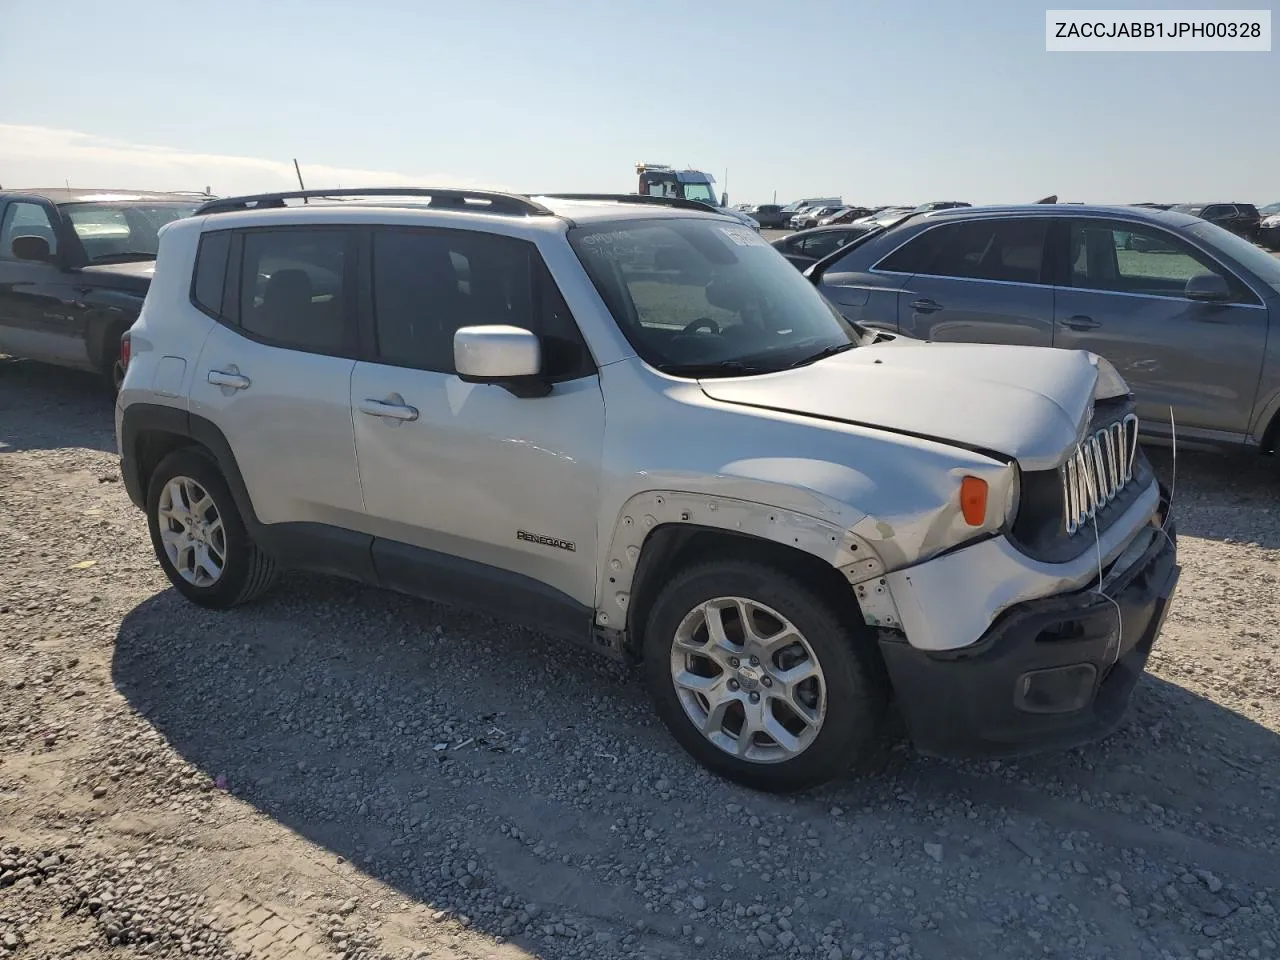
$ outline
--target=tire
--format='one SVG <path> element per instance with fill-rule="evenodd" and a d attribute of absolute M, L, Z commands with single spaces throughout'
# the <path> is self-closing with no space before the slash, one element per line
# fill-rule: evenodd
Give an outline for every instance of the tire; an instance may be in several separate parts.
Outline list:
<path fill-rule="evenodd" d="M 732 781 L 767 792 L 787 792 L 815 786 L 842 775 L 872 759 L 881 749 L 890 688 L 870 631 L 859 621 L 853 623 L 820 593 L 778 568 L 754 561 L 710 561 L 679 570 L 660 592 L 648 616 L 644 641 L 644 670 L 658 715 L 681 746 L 705 767 Z M 731 600 L 743 599 L 759 634 L 767 637 L 788 624 L 798 631 L 802 640 L 753 666 L 745 655 L 738 658 L 739 670 L 696 652 L 706 630 L 690 632 L 692 625 L 713 615 L 698 613 L 703 604 L 729 597 L 720 619 L 727 637 L 740 639 L 743 606 Z M 759 693 L 754 722 L 770 716 L 793 736 L 789 745 L 755 731 L 745 745 L 740 735 L 754 694 Z M 792 701 L 785 700 L 784 668 L 794 668 L 800 651 L 817 664 L 821 677 L 797 687 Z M 710 688 L 718 677 L 713 696 L 732 701 L 718 724 L 708 707 L 712 701 L 676 683 L 676 674 Z M 812 718 L 808 724 L 787 703 L 798 703 Z M 695 716 L 711 727 L 715 742 L 695 721 Z M 736 734 L 731 728 L 740 713 Z M 814 731 L 812 717 L 821 718 Z M 692 645 L 680 645 L 686 636 Z"/>
<path fill-rule="evenodd" d="M 149 530 L 157 559 L 173 586 L 188 600 L 208 608 L 225 609 L 244 604 L 262 595 L 275 583 L 278 573 L 275 561 L 251 539 L 227 484 L 212 457 L 200 448 L 186 446 L 167 455 L 149 477 L 146 503 Z M 209 505 L 200 511 L 196 527 L 189 525 L 193 515 L 190 507 L 203 502 L 202 493 L 209 498 Z M 175 548 L 177 563 L 171 556 L 164 532 L 171 532 L 170 542 Z M 195 529 L 195 538 L 177 536 L 180 526 L 188 531 Z M 182 502 L 175 504 L 172 499 L 180 493 Z M 219 557 L 223 563 L 213 576 Z"/>

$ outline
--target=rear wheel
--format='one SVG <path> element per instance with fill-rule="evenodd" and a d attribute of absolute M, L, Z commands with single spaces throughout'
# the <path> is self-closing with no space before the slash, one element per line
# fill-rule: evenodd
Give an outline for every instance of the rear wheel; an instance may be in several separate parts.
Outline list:
<path fill-rule="evenodd" d="M 173 586 L 189 600 L 210 608 L 229 608 L 255 599 L 273 584 L 277 575 L 275 562 L 250 537 L 226 483 L 212 458 L 199 449 L 186 447 L 167 455 L 153 472 L 148 484 L 147 511 L 150 533 L 157 559 Z"/>
<path fill-rule="evenodd" d="M 650 614 L 645 639 L 645 669 L 658 714 L 678 742 L 703 765 L 727 778 L 757 789 L 780 792 L 812 786 L 837 777 L 873 754 L 881 739 L 888 698 L 882 665 L 863 624 L 853 623 L 822 595 L 778 569 L 752 561 L 716 561 L 690 567 L 676 574 L 659 595 Z"/>

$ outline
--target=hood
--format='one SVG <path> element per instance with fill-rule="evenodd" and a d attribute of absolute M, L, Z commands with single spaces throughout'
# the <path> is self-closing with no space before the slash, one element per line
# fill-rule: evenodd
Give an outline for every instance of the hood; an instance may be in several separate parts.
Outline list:
<path fill-rule="evenodd" d="M 1084 351 L 975 344 L 940 344 L 900 338 L 890 342 L 860 347 L 804 367 L 761 376 L 702 380 L 699 386 L 711 399 L 866 426 L 939 441 L 1016 460 L 1024 471 L 1054 468 L 1077 442 L 1091 414 L 1099 372 L 1092 355 Z"/>
<path fill-rule="evenodd" d="M 145 293 L 155 272 L 155 260 L 147 260 L 110 264 L 87 265 L 79 270 L 83 275 L 104 286 L 137 291 Z"/>

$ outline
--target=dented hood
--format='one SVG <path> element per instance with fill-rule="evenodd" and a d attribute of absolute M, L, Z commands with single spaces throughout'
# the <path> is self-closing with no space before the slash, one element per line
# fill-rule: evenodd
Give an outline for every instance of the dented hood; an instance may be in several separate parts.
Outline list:
<path fill-rule="evenodd" d="M 700 380 L 702 391 L 715 400 L 867 426 L 944 442 L 1015 459 L 1025 471 L 1055 467 L 1075 444 L 1090 415 L 1098 373 L 1092 355 L 1083 351 L 975 344 L 942 344 L 899 338 L 893 341 L 857 348 L 804 367 L 760 376 Z"/>

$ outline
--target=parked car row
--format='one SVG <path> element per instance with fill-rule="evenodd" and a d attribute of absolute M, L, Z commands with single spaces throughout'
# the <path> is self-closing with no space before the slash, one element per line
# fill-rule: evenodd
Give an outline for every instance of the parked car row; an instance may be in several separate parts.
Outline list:
<path fill-rule="evenodd" d="M 900 299 L 888 283 L 916 283 L 918 266 L 1030 280 L 1050 226 L 1013 212 L 996 222 L 1010 234 L 997 245 L 949 236 L 968 211 L 918 213 L 908 231 L 874 226 L 829 256 L 812 284 L 737 219 L 675 199 L 542 196 L 423 190 L 298 192 L 212 201 L 163 230 L 157 270 L 139 318 L 125 337 L 115 426 L 125 488 L 147 522 L 158 563 L 179 594 L 206 608 L 230 608 L 261 596 L 292 565 L 496 613 L 640 667 L 671 736 L 711 771 L 764 790 L 792 789 L 832 778 L 876 752 L 892 704 L 923 753 L 1004 757 L 1096 739 L 1120 723 L 1169 608 L 1180 571 L 1168 497 L 1141 450 L 1131 390 L 1109 361 L 1082 350 L 930 343 L 845 319 L 829 300 L 879 315 Z M 1189 323 L 1237 308 L 1232 287 L 1201 283 Z M 1258 326 L 1267 312 L 1243 301 L 1225 328 Z M 1234 274 L 1260 299 L 1264 280 L 1233 252 Z M 1088 226 L 1079 269 L 1091 269 L 1096 244 Z M 1180 296 L 1177 277 L 1158 281 L 1161 302 Z M 913 262 L 892 275 L 879 272 L 903 249 Z M 963 293 L 935 288 L 926 294 L 945 306 Z M 958 313 L 950 325 L 982 324 L 982 314 Z"/>
<path fill-rule="evenodd" d="M 885 221 L 906 213 L 918 213 L 972 206 L 965 201 L 934 201 L 914 206 L 862 207 L 842 204 L 838 199 L 804 200 L 788 206 L 768 205 L 746 208 L 761 224 L 761 228 L 803 230 L 843 223 Z M 1176 210 L 1216 224 L 1244 238 L 1272 249 L 1280 249 L 1280 203 L 1273 203 L 1261 208 L 1249 203 L 1231 202 L 1170 204 L 1143 202 L 1131 206 L 1153 210 Z"/>

